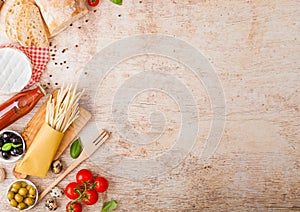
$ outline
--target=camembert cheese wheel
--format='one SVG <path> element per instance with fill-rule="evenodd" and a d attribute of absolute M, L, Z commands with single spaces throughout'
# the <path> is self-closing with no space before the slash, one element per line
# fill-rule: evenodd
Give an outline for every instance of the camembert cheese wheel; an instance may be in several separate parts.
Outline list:
<path fill-rule="evenodd" d="M 0 51 L 0 93 L 7 94 L 18 92 L 22 90 L 29 82 L 32 74 L 32 65 L 28 57 L 21 51 L 17 49 L 9 48 L 1 48 Z"/>

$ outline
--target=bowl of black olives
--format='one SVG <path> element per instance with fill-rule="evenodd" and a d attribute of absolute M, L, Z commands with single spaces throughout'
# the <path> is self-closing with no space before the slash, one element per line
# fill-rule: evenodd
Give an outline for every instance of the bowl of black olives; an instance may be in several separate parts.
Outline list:
<path fill-rule="evenodd" d="M 24 140 L 20 134 L 14 131 L 10 130 L 4 130 L 0 132 L 0 161 L 11 162 L 15 162 L 19 160 L 21 158 L 25 151 L 26 146 Z"/>
<path fill-rule="evenodd" d="M 9 186 L 7 192 L 7 199 L 11 207 L 15 209 L 24 211 L 29 210 L 35 206 L 37 202 L 38 198 L 38 191 L 36 187 L 31 181 L 27 180 L 19 180 L 12 182 Z"/>

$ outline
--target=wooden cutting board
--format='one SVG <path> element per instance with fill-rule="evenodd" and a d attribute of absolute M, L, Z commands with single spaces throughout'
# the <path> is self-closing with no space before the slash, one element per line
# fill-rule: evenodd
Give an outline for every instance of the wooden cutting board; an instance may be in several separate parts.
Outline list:
<path fill-rule="evenodd" d="M 60 146 L 54 159 L 58 159 L 65 150 L 76 137 L 80 131 L 87 123 L 90 119 L 91 118 L 91 114 L 86 110 L 80 107 L 80 115 L 71 125 L 65 133 L 65 134 L 61 142 Z M 30 121 L 24 129 L 22 133 L 22 135 L 26 143 L 26 148 L 29 148 L 34 138 L 38 132 L 45 120 L 45 116 L 47 101 L 46 101 L 39 110 Z M 55 97 L 57 94 L 58 90 L 56 90 L 51 94 Z"/>

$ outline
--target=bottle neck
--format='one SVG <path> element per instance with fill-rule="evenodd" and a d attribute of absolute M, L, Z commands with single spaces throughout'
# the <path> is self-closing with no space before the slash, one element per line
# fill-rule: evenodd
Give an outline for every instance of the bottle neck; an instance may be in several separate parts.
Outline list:
<path fill-rule="evenodd" d="M 38 100 L 46 94 L 45 90 L 41 87 L 43 86 L 38 85 L 38 87 L 32 90 L 26 91 L 22 96 L 18 98 L 18 107 L 20 108 L 33 107 L 38 101 Z"/>

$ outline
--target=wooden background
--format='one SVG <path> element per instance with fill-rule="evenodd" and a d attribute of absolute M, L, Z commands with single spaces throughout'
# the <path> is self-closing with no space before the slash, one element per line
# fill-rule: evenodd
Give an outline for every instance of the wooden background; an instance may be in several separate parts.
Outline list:
<path fill-rule="evenodd" d="M 207 161 L 201 161 L 200 156 L 210 130 L 212 109 L 205 88 L 180 64 L 154 56 L 142 56 L 125 61 L 114 68 L 99 86 L 98 94 L 95 98 L 96 105 L 91 111 L 98 124 L 112 130 L 113 136 L 105 148 L 110 147 L 117 154 L 142 160 L 166 152 L 171 148 L 178 133 L 178 123 L 181 114 L 175 103 L 162 94 L 146 92 L 131 105 L 132 125 L 142 132 L 151 129 L 148 111 L 162 110 L 170 124 L 167 128 L 166 135 L 157 140 L 155 147 L 137 145 L 119 136 L 110 114 L 112 97 L 120 85 L 137 71 L 159 70 L 173 75 L 184 82 L 191 91 L 199 108 L 200 130 L 195 144 L 187 156 L 178 166 L 158 176 L 141 180 L 124 172 L 124 177 L 114 170 L 109 159 L 102 161 L 106 165 L 102 166 L 90 160 L 83 164 L 58 185 L 63 188 L 69 182 L 74 180 L 76 171 L 82 168 L 89 168 L 96 174 L 101 174 L 108 178 L 111 184 L 107 193 L 102 196 L 103 200 L 117 199 L 119 203 L 118 211 L 281 211 L 300 210 L 300 120 L 300 90 L 299 61 L 300 45 L 299 40 L 300 2 L 275 0 L 255 1 L 155 0 L 126 1 L 122 7 L 111 4 L 108 0 L 103 0 L 98 7 L 90 9 L 88 14 L 51 40 L 51 60 L 41 82 L 51 90 L 60 86 L 65 82 L 72 82 L 80 80 L 80 73 L 90 59 L 99 51 L 115 41 L 130 36 L 150 33 L 173 36 L 187 42 L 201 52 L 213 66 L 222 84 L 226 103 L 226 122 L 223 135 L 215 154 Z M 29 114 L 9 127 L 20 132 L 42 103 L 41 100 L 37 107 Z M 6 169 L 8 176 L 2 186 L 0 196 L 4 197 L 6 187 L 14 178 L 11 173 L 11 164 L 0 164 Z M 50 172 L 46 179 L 29 178 L 42 190 L 55 178 Z M 0 199 L 0 211 L 12 211 L 7 204 L 5 198 Z M 84 207 L 84 211 L 100 211 L 101 201 L 94 206 Z M 68 198 L 58 199 L 59 207 L 58 211 L 63 211 Z M 67 151 L 62 158 L 66 165 L 72 162 Z M 1 25 L 1 45 L 7 42 Z M 41 202 L 33 211 L 45 211 Z M 1 96 L 2 101 L 9 97 Z"/>

